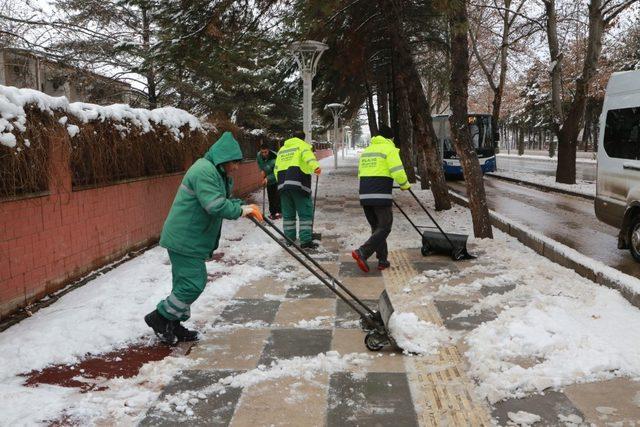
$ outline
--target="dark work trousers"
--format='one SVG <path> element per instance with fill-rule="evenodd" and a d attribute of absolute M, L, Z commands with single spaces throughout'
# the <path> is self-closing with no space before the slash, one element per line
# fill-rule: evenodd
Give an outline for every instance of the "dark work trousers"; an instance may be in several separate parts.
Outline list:
<path fill-rule="evenodd" d="M 277 213 L 281 213 L 280 197 L 278 191 L 277 186 L 277 182 L 271 185 L 267 185 L 267 192 L 269 204 L 269 211 L 271 215 L 275 215 Z"/>
<path fill-rule="evenodd" d="M 372 229 L 372 235 L 359 249 L 366 260 L 375 252 L 379 261 L 388 261 L 388 252 L 386 240 L 391 231 L 393 219 L 392 210 L 392 206 L 363 206 L 363 208 L 366 218 Z"/>

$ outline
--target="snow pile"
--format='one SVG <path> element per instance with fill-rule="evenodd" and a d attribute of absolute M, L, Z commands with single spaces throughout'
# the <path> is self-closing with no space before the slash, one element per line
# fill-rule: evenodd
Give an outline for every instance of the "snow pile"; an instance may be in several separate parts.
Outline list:
<path fill-rule="evenodd" d="M 423 354 L 428 355 L 436 353 L 438 348 L 444 343 L 448 343 L 451 339 L 445 328 L 419 319 L 414 313 L 394 312 L 389 321 L 389 328 L 392 336 L 395 340 L 400 348 L 409 353 Z"/>
<path fill-rule="evenodd" d="M 542 420 L 541 416 L 523 411 L 519 411 L 517 412 L 508 412 L 508 416 L 511 422 L 512 422 L 519 426 L 528 426 L 533 424 Z"/>
<path fill-rule="evenodd" d="M 91 121 L 98 121 L 103 122 L 107 120 L 126 123 L 146 133 L 153 131 L 153 125 L 159 125 L 166 126 L 177 141 L 183 136 L 180 130 L 183 126 L 188 126 L 189 130 L 203 130 L 203 126 L 197 118 L 186 111 L 171 107 L 164 107 L 152 110 L 131 107 L 125 104 L 117 104 L 106 106 L 79 102 L 69 103 L 66 97 L 53 97 L 32 89 L 10 87 L 0 85 L 0 143 L 11 148 L 16 147 L 16 140 L 14 132 L 25 132 L 27 123 L 25 107 L 31 105 L 44 112 L 51 114 L 55 111 L 72 116 L 81 123 L 87 123 Z M 71 137 L 75 136 L 80 129 L 75 125 L 70 125 L 66 127 Z M 60 124 L 65 125 L 69 117 L 65 116 L 59 120 Z"/>
<path fill-rule="evenodd" d="M 470 373 L 479 380 L 478 393 L 492 402 L 525 395 L 574 383 L 610 379 L 617 376 L 639 377 L 640 370 L 640 312 L 615 291 L 598 285 L 581 277 L 573 272 L 536 255 L 516 241 L 481 240 L 478 245 L 497 262 L 509 267 L 515 288 L 502 294 L 492 294 L 482 299 L 461 315 L 468 315 L 489 309 L 499 314 L 495 320 L 484 323 L 465 336 L 470 349 L 465 353 L 470 363 Z"/>

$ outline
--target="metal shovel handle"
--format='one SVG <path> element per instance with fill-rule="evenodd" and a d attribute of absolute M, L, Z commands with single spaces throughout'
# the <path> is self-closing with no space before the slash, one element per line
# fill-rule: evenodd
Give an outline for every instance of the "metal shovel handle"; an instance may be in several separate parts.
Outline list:
<path fill-rule="evenodd" d="M 343 284 L 323 267 L 297 244 L 283 233 L 272 221 L 267 218 L 263 220 L 290 244 L 294 247 L 310 262 L 337 286 L 348 295 L 370 314 L 374 314 L 374 312 L 355 295 Z M 326 285 L 342 298 L 350 305 L 351 305 L 342 295 L 336 292 L 334 286 L 328 283 L 324 278 L 320 278 L 307 262 L 300 257 L 278 239 L 274 236 L 275 240 L 288 252 L 291 254 Z M 267 231 L 270 236 L 274 235 L 269 231 L 263 225 L 258 223 L 259 226 Z M 252 220 L 256 221 L 251 217 Z"/>
<path fill-rule="evenodd" d="M 434 224 L 435 224 L 439 231 L 440 231 L 451 246 L 452 250 L 455 251 L 456 249 L 455 245 L 452 243 L 448 236 L 443 230 L 426 208 L 411 189 L 407 189 L 413 197 Z"/>
<path fill-rule="evenodd" d="M 362 317 L 366 317 L 366 313 L 356 306 L 343 295 L 333 286 L 319 273 L 314 269 L 302 258 L 273 234 L 270 230 L 253 217 L 247 217 L 252 221 L 264 232 L 283 248 L 287 252 L 315 276 L 333 292 L 338 296 L 355 311 Z M 295 247 L 302 252 L 302 250 L 294 243 Z M 353 299 L 363 304 L 359 299 L 355 298 Z M 268 221 L 266 217 L 264 221 Z M 344 290 L 350 294 L 345 288 Z M 373 312 L 367 307 L 369 311 Z"/>

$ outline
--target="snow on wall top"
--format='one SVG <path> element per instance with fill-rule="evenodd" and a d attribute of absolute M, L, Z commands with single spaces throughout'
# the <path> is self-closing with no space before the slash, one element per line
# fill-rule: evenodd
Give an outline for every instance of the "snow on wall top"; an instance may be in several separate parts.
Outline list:
<path fill-rule="evenodd" d="M 151 110 L 139 108 L 133 108 L 125 104 L 117 104 L 102 106 L 94 104 L 79 102 L 70 103 L 66 97 L 53 97 L 36 90 L 24 88 L 18 88 L 0 85 L 0 144 L 13 148 L 17 145 L 13 131 L 24 132 L 27 125 L 25 107 L 30 104 L 44 112 L 60 111 L 74 117 L 82 123 L 87 123 L 91 121 L 100 121 L 111 120 L 115 122 L 126 122 L 146 133 L 153 130 L 152 124 L 166 126 L 177 141 L 183 136 L 179 128 L 188 125 L 190 130 L 203 130 L 203 126 L 199 119 L 186 111 L 172 107 L 164 107 Z M 76 126 L 70 125 L 66 127 L 72 137 L 77 133 Z"/>

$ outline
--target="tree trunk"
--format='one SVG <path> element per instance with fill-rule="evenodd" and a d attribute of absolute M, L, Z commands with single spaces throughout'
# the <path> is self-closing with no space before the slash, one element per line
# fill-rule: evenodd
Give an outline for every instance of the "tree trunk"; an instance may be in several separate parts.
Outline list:
<path fill-rule="evenodd" d="M 602 0 L 591 0 L 589 4 L 589 26 L 587 42 L 587 49 L 581 75 L 576 81 L 576 88 L 566 116 L 562 114 L 562 105 L 555 105 L 561 103 L 560 80 L 559 71 L 552 71 L 552 95 L 554 110 L 559 121 L 554 126 L 558 139 L 558 160 L 556 174 L 556 181 L 562 183 L 575 184 L 576 174 L 576 159 L 577 139 L 583 124 L 588 93 L 591 80 L 595 75 L 602 48 L 602 39 L 605 25 L 605 21 L 602 12 Z M 545 7 L 547 14 L 547 31 L 551 58 L 560 58 L 557 31 L 557 19 L 555 13 L 555 0 L 545 0 Z M 553 84 L 554 80 L 557 80 L 557 84 Z"/>
<path fill-rule="evenodd" d="M 379 126 L 384 125 L 389 125 L 389 107 L 388 90 L 386 80 L 386 78 L 381 78 L 377 86 L 376 96 L 377 102 L 378 120 Z"/>
<path fill-rule="evenodd" d="M 517 142 L 518 154 L 520 156 L 524 155 L 525 147 L 524 129 L 518 127 L 517 132 L 518 138 Z"/>
<path fill-rule="evenodd" d="M 368 122 L 369 130 L 372 137 L 378 134 L 377 122 L 375 109 L 373 101 L 373 95 L 370 87 L 368 83 L 369 82 L 365 82 L 367 93 L 367 98 L 366 102 Z"/>
<path fill-rule="evenodd" d="M 417 167 L 420 178 L 421 185 L 421 189 L 429 189 L 430 187 L 428 178 L 429 174 L 427 169 L 427 165 L 426 156 L 423 148 L 420 144 L 416 144 L 414 139 L 414 146 L 417 153 Z"/>
<path fill-rule="evenodd" d="M 592 113 L 591 108 L 587 108 L 585 116 L 585 120 L 583 128 L 582 142 L 583 146 L 583 151 L 588 153 L 589 149 L 589 145 L 591 137 L 591 131 Z"/>
<path fill-rule="evenodd" d="M 462 1 L 452 0 L 448 4 L 450 41 L 451 70 L 449 90 L 450 94 L 450 104 L 452 112 L 450 119 L 453 142 L 461 163 L 465 179 L 474 229 L 474 235 L 479 238 L 493 238 L 492 231 L 481 170 L 476 153 L 471 142 L 468 124 L 468 106 L 469 56 L 467 35 L 468 29 L 468 24 L 466 0 Z"/>
<path fill-rule="evenodd" d="M 549 157 L 552 158 L 556 155 L 556 142 L 555 138 L 556 136 L 554 132 L 550 132 L 549 135 L 550 139 L 549 140 Z"/>
<path fill-rule="evenodd" d="M 499 152 L 499 134 L 497 130 L 500 116 L 501 105 L 506 78 L 508 62 L 508 55 L 510 26 L 510 18 L 509 11 L 511 7 L 511 0 L 504 0 L 503 23 L 503 27 L 500 51 L 500 60 L 499 79 L 498 84 L 494 91 L 494 98 L 492 104 L 492 124 L 494 131 L 494 146 Z"/>
<path fill-rule="evenodd" d="M 143 41 L 142 46 L 146 56 L 145 61 L 145 75 L 147 82 L 147 89 L 149 108 L 153 109 L 157 108 L 157 97 L 156 80 L 155 69 L 153 61 L 150 57 L 150 23 L 148 15 L 148 11 L 146 7 L 141 7 L 142 19 L 142 39 Z"/>
<path fill-rule="evenodd" d="M 404 33 L 399 15 L 392 0 L 379 0 L 380 8 L 386 11 L 389 21 L 388 35 L 391 40 L 394 54 L 392 60 L 396 61 L 395 68 L 396 84 L 398 88 L 405 88 L 409 101 L 414 134 L 417 142 L 424 152 L 426 160 L 426 165 L 436 210 L 446 210 L 452 208 L 445 179 L 436 144 L 436 138 L 432 123 L 430 106 L 425 96 L 420 77 L 409 46 L 407 38 Z"/>
<path fill-rule="evenodd" d="M 398 102 L 398 135 L 400 154 L 403 164 L 409 180 L 412 184 L 416 182 L 413 140 L 413 132 L 410 107 L 408 96 L 404 87 L 396 87 L 396 98 Z"/>

